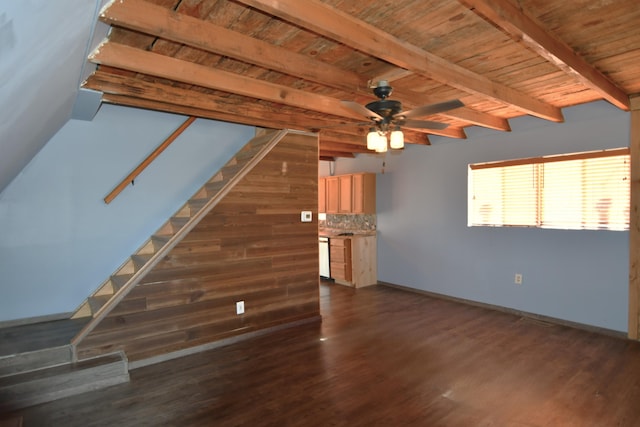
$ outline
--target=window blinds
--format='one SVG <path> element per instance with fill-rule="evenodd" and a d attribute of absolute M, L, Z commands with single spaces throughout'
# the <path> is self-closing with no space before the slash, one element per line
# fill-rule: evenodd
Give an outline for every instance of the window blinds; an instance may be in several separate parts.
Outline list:
<path fill-rule="evenodd" d="M 629 208 L 629 157 L 627 148 L 612 150 L 478 164 L 469 166 L 469 193 L 468 226 L 523 226 L 562 229 L 600 229 L 623 230 L 628 228 Z"/>

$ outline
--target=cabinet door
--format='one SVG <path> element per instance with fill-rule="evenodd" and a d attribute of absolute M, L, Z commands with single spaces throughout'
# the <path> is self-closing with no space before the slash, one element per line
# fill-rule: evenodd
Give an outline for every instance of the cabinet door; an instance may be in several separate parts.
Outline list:
<path fill-rule="evenodd" d="M 321 176 L 318 180 L 318 213 L 325 213 L 326 211 L 326 179 L 322 177 Z"/>
<path fill-rule="evenodd" d="M 364 174 L 354 174 L 352 177 L 353 205 L 352 209 L 354 213 L 364 213 Z"/>
<path fill-rule="evenodd" d="M 352 213 L 352 175 L 340 175 L 339 178 L 339 202 L 338 213 Z"/>
<path fill-rule="evenodd" d="M 360 174 L 354 174 L 352 177 L 353 204 L 352 209 L 353 213 L 362 214 L 372 214 L 376 212 L 376 188 L 375 181 L 376 177 L 375 174 L 365 173 Z"/>
<path fill-rule="evenodd" d="M 351 283 L 352 279 L 351 239 L 330 239 L 330 269 L 331 277 L 336 280 L 348 283 Z"/>
<path fill-rule="evenodd" d="M 340 190 L 338 177 L 327 177 L 325 181 L 326 185 L 326 213 L 339 213 L 339 190 Z"/>

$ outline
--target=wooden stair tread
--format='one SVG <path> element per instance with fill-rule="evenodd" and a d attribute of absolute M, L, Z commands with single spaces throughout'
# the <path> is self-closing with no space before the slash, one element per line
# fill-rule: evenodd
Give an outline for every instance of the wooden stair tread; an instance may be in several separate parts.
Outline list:
<path fill-rule="evenodd" d="M 159 243 L 158 244 L 164 245 L 170 240 L 170 236 L 164 235 L 159 235 L 155 234 L 151 237 L 152 241 Z"/>
<path fill-rule="evenodd" d="M 132 259 L 137 270 L 144 266 L 152 257 L 154 255 L 150 254 L 136 254 L 131 256 L 131 260 Z"/>
<path fill-rule="evenodd" d="M 217 194 L 224 186 L 226 183 L 226 181 L 218 181 L 216 182 L 209 182 L 205 184 L 205 188 L 208 193 L 207 193 L 210 199 L 211 198 Z"/>
<path fill-rule="evenodd" d="M 179 229 L 186 225 L 189 220 L 189 218 L 181 217 L 171 217 L 169 221 L 170 221 L 173 226 L 178 228 Z"/>
<path fill-rule="evenodd" d="M 191 199 L 187 202 L 191 207 L 196 209 L 198 210 L 202 208 L 208 201 L 209 203 L 210 198 L 194 198 L 196 199 Z"/>
<path fill-rule="evenodd" d="M 124 274 L 120 275 L 116 274 L 116 275 L 111 276 L 110 280 L 114 288 L 115 293 L 130 280 L 133 276 L 133 274 Z"/>
<path fill-rule="evenodd" d="M 113 295 L 99 295 L 95 296 L 92 296 L 88 298 L 88 302 L 92 312 L 93 313 L 97 312 Z"/>

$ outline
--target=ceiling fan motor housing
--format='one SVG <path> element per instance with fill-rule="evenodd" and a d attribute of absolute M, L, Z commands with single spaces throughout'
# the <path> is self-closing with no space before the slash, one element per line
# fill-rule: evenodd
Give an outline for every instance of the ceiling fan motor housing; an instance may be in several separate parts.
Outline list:
<path fill-rule="evenodd" d="M 389 86 L 387 82 L 383 80 L 383 81 L 378 82 L 378 85 L 374 88 L 373 89 L 373 93 L 379 98 L 383 100 L 389 97 L 391 94 L 393 90 L 391 86 Z"/>
<path fill-rule="evenodd" d="M 366 108 L 380 115 L 383 119 L 383 121 L 388 123 L 395 117 L 392 117 L 402 111 L 402 107 L 400 102 L 393 100 L 383 99 L 366 104 Z"/>

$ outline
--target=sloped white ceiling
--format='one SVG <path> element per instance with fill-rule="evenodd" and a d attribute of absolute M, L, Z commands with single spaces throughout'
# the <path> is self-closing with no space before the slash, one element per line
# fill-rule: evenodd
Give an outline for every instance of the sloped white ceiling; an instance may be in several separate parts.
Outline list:
<path fill-rule="evenodd" d="M 0 194 L 56 132 L 69 120 L 77 94 L 97 12 L 102 0 L 22 0 L 4 2 L 0 8 L 0 112 Z"/>

